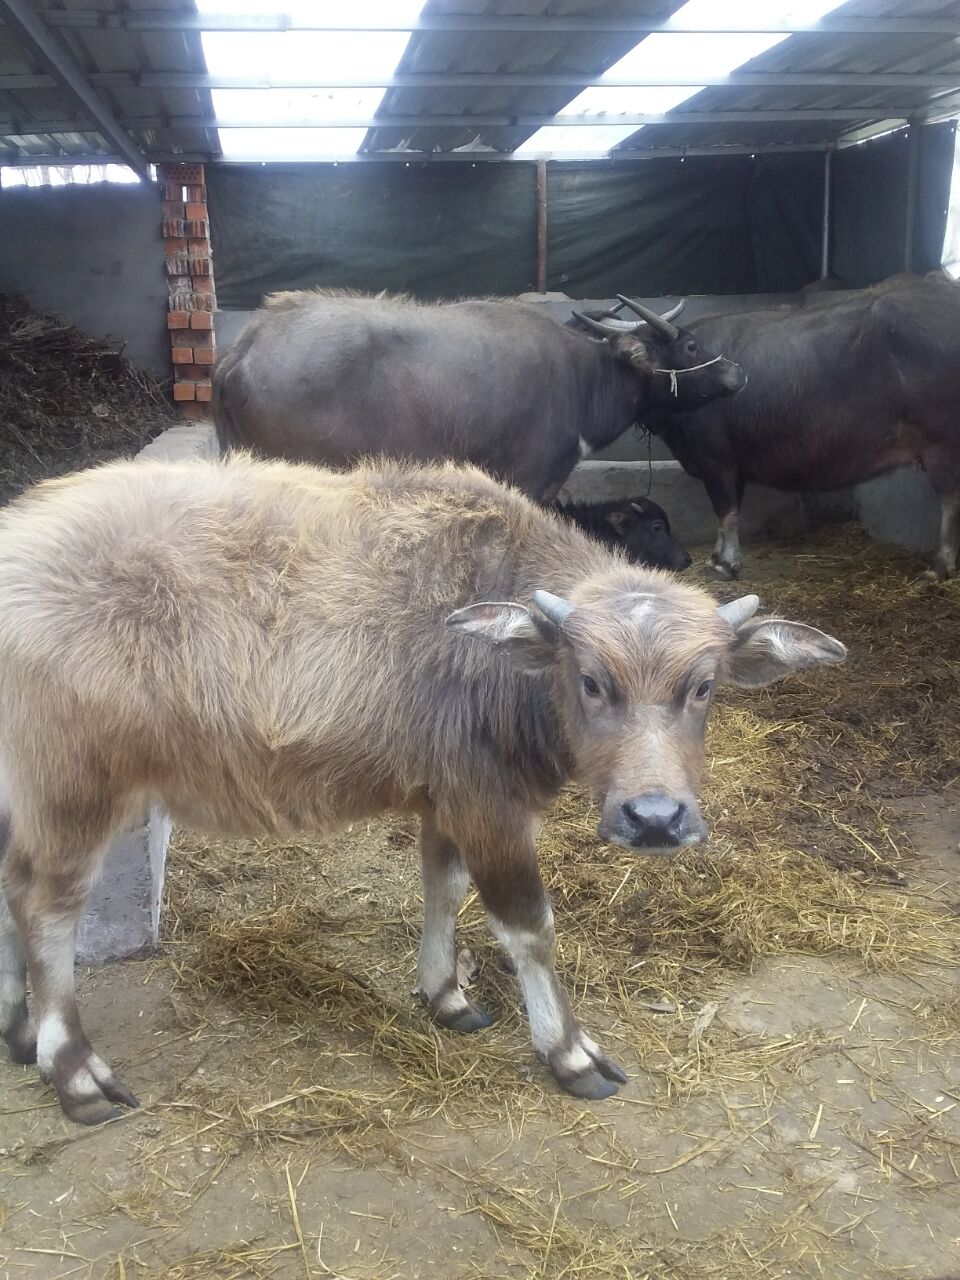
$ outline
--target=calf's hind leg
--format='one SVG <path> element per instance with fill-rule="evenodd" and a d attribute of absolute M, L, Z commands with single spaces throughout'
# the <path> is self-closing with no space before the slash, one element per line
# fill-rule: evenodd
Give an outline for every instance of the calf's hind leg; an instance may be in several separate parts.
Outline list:
<path fill-rule="evenodd" d="M 13 1062 L 28 1064 L 36 1061 L 36 1037 L 29 1019 L 26 995 L 26 956 L 19 930 L 4 895 L 0 890 L 0 1030 Z M 10 825 L 8 817 L 0 816 L 0 861 L 6 856 L 10 842 Z"/>
<path fill-rule="evenodd" d="M 424 814 L 421 826 L 421 851 L 424 911 L 424 921 L 418 960 L 418 978 L 421 997 L 430 1007 L 436 1020 L 442 1025 L 459 1032 L 472 1032 L 489 1026 L 492 1020 L 482 1009 L 472 1004 L 465 998 L 458 982 L 455 931 L 458 912 L 469 883 L 469 876 L 458 848 L 438 832 L 432 816 Z"/>
<path fill-rule="evenodd" d="M 53 1083 L 66 1116 L 79 1123 L 96 1124 L 119 1116 L 116 1104 L 133 1107 L 139 1105 L 134 1095 L 120 1082 L 106 1063 L 94 1052 L 82 1028 L 75 995 L 74 974 L 76 930 L 96 861 L 95 855 L 68 863 L 64 857 L 54 868 L 50 859 L 33 856 L 25 846 L 18 843 L 16 833 L 5 864 L 5 892 L 25 947 L 32 988 L 36 1029 L 36 1054 L 41 1076 Z"/>

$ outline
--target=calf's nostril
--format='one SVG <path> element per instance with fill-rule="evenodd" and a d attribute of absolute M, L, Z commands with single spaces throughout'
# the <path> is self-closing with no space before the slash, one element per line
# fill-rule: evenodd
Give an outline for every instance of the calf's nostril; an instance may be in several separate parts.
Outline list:
<path fill-rule="evenodd" d="M 687 805 L 663 793 L 655 792 L 641 795 L 624 802 L 622 809 L 634 840 L 641 844 L 675 844 L 680 842 L 687 813 Z"/>

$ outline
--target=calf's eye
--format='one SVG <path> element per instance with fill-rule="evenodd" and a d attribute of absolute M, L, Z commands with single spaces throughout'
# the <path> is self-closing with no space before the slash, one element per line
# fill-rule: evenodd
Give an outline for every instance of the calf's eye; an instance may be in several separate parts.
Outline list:
<path fill-rule="evenodd" d="M 695 696 L 697 701 L 705 701 L 709 696 L 714 684 L 714 679 L 709 679 L 702 682 L 697 688 Z"/>
<path fill-rule="evenodd" d="M 599 685 L 594 678 L 588 675 L 582 675 L 582 686 L 584 691 L 588 697 L 595 698 L 599 697 L 601 692 Z"/>

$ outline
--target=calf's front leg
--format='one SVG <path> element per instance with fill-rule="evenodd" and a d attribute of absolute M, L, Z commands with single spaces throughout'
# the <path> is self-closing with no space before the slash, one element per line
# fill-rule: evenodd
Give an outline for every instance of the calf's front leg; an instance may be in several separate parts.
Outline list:
<path fill-rule="evenodd" d="M 523 994 L 534 1048 L 563 1089 L 576 1096 L 593 1101 L 613 1095 L 628 1077 L 578 1025 L 554 968 L 555 934 L 552 910 L 539 871 L 534 844 L 527 834 L 518 841 L 497 846 L 464 844 L 464 855 L 487 910 L 493 932 L 515 964 Z"/>

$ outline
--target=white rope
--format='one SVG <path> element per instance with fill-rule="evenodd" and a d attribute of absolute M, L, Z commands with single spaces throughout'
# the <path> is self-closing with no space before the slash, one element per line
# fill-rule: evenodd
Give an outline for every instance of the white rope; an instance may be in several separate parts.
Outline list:
<path fill-rule="evenodd" d="M 655 368 L 652 372 L 669 374 L 671 382 L 671 393 L 675 399 L 678 397 L 678 375 L 699 371 L 716 364 L 726 358 L 721 354 L 714 358 L 698 365 L 676 370 Z"/>

